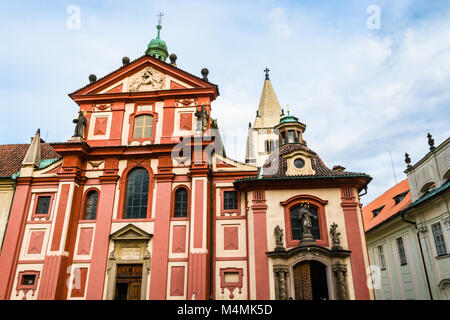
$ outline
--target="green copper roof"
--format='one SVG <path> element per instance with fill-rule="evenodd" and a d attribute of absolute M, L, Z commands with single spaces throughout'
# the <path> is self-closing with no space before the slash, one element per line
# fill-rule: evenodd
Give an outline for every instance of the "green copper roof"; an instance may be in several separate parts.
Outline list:
<path fill-rule="evenodd" d="M 157 26 L 158 33 L 157 31 L 157 36 L 156 38 L 151 40 L 149 44 L 145 53 L 158 59 L 164 61 L 166 60 L 169 54 L 168 53 L 167 46 L 165 42 L 166 41 L 161 40 L 160 37 L 160 31 L 162 27 L 159 23 Z"/>
<path fill-rule="evenodd" d="M 280 123 L 297 122 L 299 122 L 297 117 L 289 115 L 287 116 L 286 116 L 282 118 L 281 117 Z"/>
<path fill-rule="evenodd" d="M 41 159 L 39 166 L 39 169 L 42 169 L 47 167 L 55 162 L 59 160 L 60 159 Z"/>

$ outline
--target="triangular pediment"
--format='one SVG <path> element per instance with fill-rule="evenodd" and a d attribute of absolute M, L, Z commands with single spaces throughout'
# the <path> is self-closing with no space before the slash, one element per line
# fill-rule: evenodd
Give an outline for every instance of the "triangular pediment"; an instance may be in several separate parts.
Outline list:
<path fill-rule="evenodd" d="M 168 63 L 161 61 L 150 56 L 145 55 L 99 79 L 70 94 L 71 97 L 83 95 L 100 94 L 143 92 L 166 90 L 182 90 L 196 88 L 209 88 L 217 86 L 201 78 L 180 69 Z"/>
<path fill-rule="evenodd" d="M 111 239 L 115 241 L 126 240 L 147 240 L 151 239 L 153 235 L 148 233 L 145 231 L 132 224 L 129 224 L 124 227 L 118 230 L 112 234 L 110 236 Z"/>

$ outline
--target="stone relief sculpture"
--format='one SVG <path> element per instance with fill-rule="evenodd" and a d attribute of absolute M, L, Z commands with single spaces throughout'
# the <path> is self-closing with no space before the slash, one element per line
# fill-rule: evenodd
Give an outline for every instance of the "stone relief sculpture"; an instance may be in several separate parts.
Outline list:
<path fill-rule="evenodd" d="M 130 78 L 130 82 L 129 85 L 128 90 L 132 92 L 141 91 L 160 90 L 165 89 L 166 76 L 162 73 L 150 67 L 147 67 L 137 74 Z"/>
<path fill-rule="evenodd" d="M 348 298 L 346 279 L 347 271 L 346 265 L 338 264 L 333 266 L 332 270 L 336 280 L 337 292 L 338 297 L 336 297 L 340 300 L 347 300 Z"/>
<path fill-rule="evenodd" d="M 73 120 L 73 124 L 74 122 L 76 125 L 74 133 L 73 138 L 83 138 L 84 136 L 85 127 L 87 122 L 87 121 L 82 111 L 79 111 L 79 113 L 78 118 Z"/>

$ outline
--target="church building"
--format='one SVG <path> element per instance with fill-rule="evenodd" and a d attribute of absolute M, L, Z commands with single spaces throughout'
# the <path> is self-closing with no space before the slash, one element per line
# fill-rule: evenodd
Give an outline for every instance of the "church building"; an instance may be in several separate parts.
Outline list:
<path fill-rule="evenodd" d="M 151 40 L 144 55 L 132 61 L 125 56 L 119 68 L 100 78 L 89 76 L 89 83 L 68 96 L 77 104 L 74 136 L 67 141 L 48 144 L 42 141 L 38 129 L 27 150 L 8 171 L 14 195 L 5 198 L 1 229 L 5 230 L 0 255 L 0 299 L 82 300 L 89 299 L 109 300 L 198 299 L 236 300 L 241 299 L 321 300 L 374 299 L 373 291 L 367 285 L 368 257 L 361 215 L 360 195 L 372 178 L 364 173 L 348 172 L 342 166 L 327 167 L 317 153 L 310 149 L 304 137 L 306 126 L 289 112 L 283 114 L 267 70 L 256 118 L 249 128 L 245 164 L 227 157 L 219 134 L 218 121 L 211 118 L 214 102 L 219 97 L 219 87 L 209 81 L 207 68 L 197 76 L 178 68 L 174 53 L 169 56 L 167 46 L 160 36 L 162 26 L 158 24 L 156 38 Z"/>

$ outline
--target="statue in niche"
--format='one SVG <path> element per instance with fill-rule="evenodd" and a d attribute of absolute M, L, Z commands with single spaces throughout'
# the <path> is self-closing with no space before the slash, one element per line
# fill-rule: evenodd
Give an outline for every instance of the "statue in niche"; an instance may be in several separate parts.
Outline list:
<path fill-rule="evenodd" d="M 78 118 L 73 120 L 73 124 L 74 122 L 76 125 L 73 137 L 76 138 L 78 137 L 83 139 L 84 135 L 85 128 L 87 121 L 82 111 L 79 111 L 79 113 Z"/>
<path fill-rule="evenodd" d="M 195 114 L 195 115 L 197 118 L 197 131 L 206 131 L 208 127 L 208 121 L 209 117 L 208 113 L 205 109 L 204 103 L 203 105 L 202 103 L 201 109 L 196 111 Z"/>
<path fill-rule="evenodd" d="M 157 71 L 150 67 L 148 67 L 143 70 L 132 80 L 130 79 L 129 91 L 134 92 L 139 91 L 160 90 L 164 89 L 165 85 L 165 75 Z"/>
<path fill-rule="evenodd" d="M 342 234 L 339 232 L 337 232 L 337 227 L 339 226 L 335 223 L 333 223 L 330 228 L 330 232 L 332 239 L 333 248 L 340 249 L 340 241 L 339 236 Z"/>
<path fill-rule="evenodd" d="M 277 225 L 274 230 L 274 234 L 276 242 L 276 246 L 275 251 L 280 251 L 280 250 L 284 251 L 285 249 L 283 246 L 283 229 L 281 229 L 279 225 Z"/>
<path fill-rule="evenodd" d="M 308 202 L 304 202 L 299 210 L 299 216 L 301 221 L 302 227 L 302 239 L 304 242 L 307 241 L 314 241 L 311 231 L 312 231 L 312 222 L 311 218 L 317 219 L 314 214 L 311 213 L 309 209 L 309 204 Z"/>

